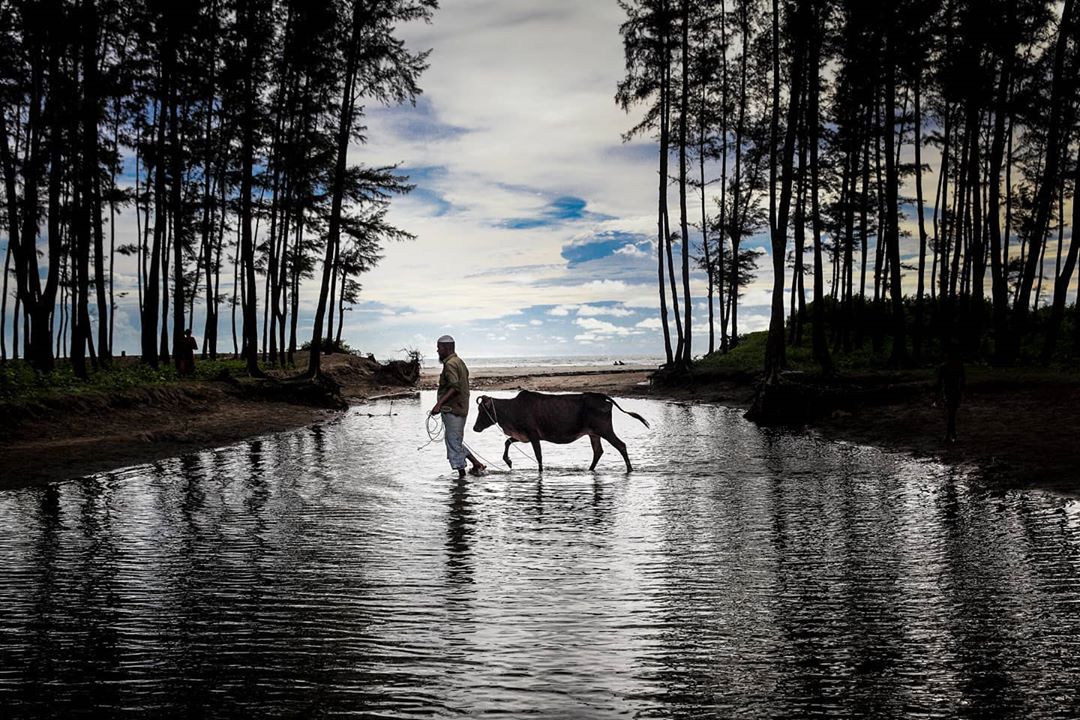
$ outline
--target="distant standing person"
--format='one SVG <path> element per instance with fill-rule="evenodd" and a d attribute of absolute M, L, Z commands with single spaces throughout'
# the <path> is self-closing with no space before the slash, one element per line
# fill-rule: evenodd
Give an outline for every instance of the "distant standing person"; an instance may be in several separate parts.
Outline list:
<path fill-rule="evenodd" d="M 958 343 L 954 341 L 948 347 L 945 362 L 939 367 L 939 385 L 941 396 L 947 414 L 945 442 L 955 442 L 957 438 L 956 423 L 956 418 L 966 380 L 962 353 Z"/>
<path fill-rule="evenodd" d="M 473 463 L 469 474 L 480 475 L 486 467 L 465 449 L 463 443 L 464 431 L 469 408 L 469 371 L 463 360 L 455 353 L 455 339 L 447 334 L 438 339 L 437 348 L 438 356 L 443 365 L 440 376 L 436 403 L 430 411 L 431 415 L 441 415 L 444 426 L 444 438 L 447 450 L 447 457 L 452 468 L 458 471 L 458 477 L 464 477 L 466 459 Z"/>
<path fill-rule="evenodd" d="M 179 356 L 178 363 L 178 371 L 181 376 L 189 376 L 194 374 L 195 364 L 194 353 L 197 348 L 197 343 L 190 328 L 185 330 L 184 336 L 177 351 Z"/>

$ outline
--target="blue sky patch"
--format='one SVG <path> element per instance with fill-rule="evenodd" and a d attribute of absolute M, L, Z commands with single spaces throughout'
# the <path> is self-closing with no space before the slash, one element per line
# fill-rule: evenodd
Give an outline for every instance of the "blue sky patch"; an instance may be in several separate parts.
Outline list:
<path fill-rule="evenodd" d="M 567 195 L 555 198 L 542 208 L 536 217 L 528 218 L 514 218 L 503 221 L 499 226 L 511 229 L 531 229 L 575 221 L 584 220 L 596 222 L 612 218 L 603 214 L 586 211 L 587 201 L 581 198 Z"/>
<path fill-rule="evenodd" d="M 416 188 L 406 197 L 429 208 L 428 215 L 438 217 L 445 215 L 455 208 L 441 193 L 431 187 L 446 177 L 447 169 L 442 166 L 419 166 L 417 167 L 400 167 L 400 172 L 408 176 L 408 182 L 414 184 Z"/>
<path fill-rule="evenodd" d="M 371 114 L 384 116 L 398 137 L 413 142 L 423 142 L 451 140 L 471 132 L 469 128 L 442 122 L 438 117 L 431 100 L 425 96 L 420 96 L 416 101 L 415 108 L 406 104 L 387 108 L 381 107 L 372 110 Z"/>
<path fill-rule="evenodd" d="M 578 245 L 572 245 L 564 247 L 561 253 L 562 257 L 567 260 L 567 267 L 571 268 L 589 261 L 608 257 L 614 255 L 616 251 L 626 245 L 625 240 L 609 239 Z"/>
<path fill-rule="evenodd" d="M 584 240 L 577 240 L 563 247 L 560 254 L 567 262 L 567 267 L 571 268 L 591 261 L 614 256 L 621 251 L 625 253 L 629 250 L 626 257 L 633 258 L 637 252 L 646 255 L 652 255 L 651 243 L 640 235 L 616 231 L 609 231 L 595 234 Z"/>

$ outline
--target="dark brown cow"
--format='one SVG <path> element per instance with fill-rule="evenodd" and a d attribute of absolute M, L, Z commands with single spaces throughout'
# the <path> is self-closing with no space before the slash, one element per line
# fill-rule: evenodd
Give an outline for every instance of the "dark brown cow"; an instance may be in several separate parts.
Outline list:
<path fill-rule="evenodd" d="M 586 435 L 590 437 L 593 450 L 593 459 L 589 469 L 593 471 L 603 452 L 600 439 L 605 439 L 620 452 L 626 464 L 627 473 L 632 470 L 624 442 L 615 435 L 612 423 L 612 405 L 648 426 L 648 422 L 636 413 L 625 411 L 609 396 L 598 393 L 570 394 L 550 394 L 522 391 L 513 399 L 498 399 L 482 395 L 477 401 L 479 412 L 473 431 L 480 432 L 496 423 L 507 436 L 503 458 L 507 466 L 512 466 L 508 453 L 512 442 L 531 442 L 541 473 L 543 468 L 540 440 L 566 445 Z"/>

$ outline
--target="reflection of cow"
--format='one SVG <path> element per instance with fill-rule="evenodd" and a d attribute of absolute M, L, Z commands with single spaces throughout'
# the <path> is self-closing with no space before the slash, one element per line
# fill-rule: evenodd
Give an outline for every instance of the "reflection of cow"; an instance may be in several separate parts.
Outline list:
<path fill-rule="evenodd" d="M 649 426 L 648 422 L 638 414 L 624 410 L 610 397 L 600 393 L 566 394 L 558 395 L 522 391 L 513 399 L 498 399 L 487 396 L 478 397 L 479 414 L 473 431 L 480 432 L 496 423 L 508 437 L 504 451 L 503 459 L 507 466 L 512 466 L 508 453 L 510 445 L 514 442 L 531 442 L 539 467 L 543 471 L 540 440 L 561 444 L 571 443 L 587 434 L 590 438 L 593 450 L 593 460 L 589 469 L 593 471 L 603 452 L 600 439 L 605 439 L 620 452 L 626 464 L 627 473 L 632 470 L 625 444 L 613 432 L 611 405 Z"/>

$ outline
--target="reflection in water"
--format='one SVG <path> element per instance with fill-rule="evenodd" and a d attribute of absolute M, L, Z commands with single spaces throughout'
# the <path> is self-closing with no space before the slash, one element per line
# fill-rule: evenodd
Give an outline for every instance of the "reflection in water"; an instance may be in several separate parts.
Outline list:
<path fill-rule="evenodd" d="M 986 492 L 978 482 L 940 466 L 785 432 L 760 430 L 727 409 L 628 400 L 623 404 L 649 418 L 653 430 L 615 419 L 637 469 L 628 477 L 613 452 L 590 474 L 588 443 L 546 447 L 542 480 L 523 458 L 512 474 L 452 479 L 437 448 L 423 452 L 425 399 L 395 405 L 398 415 L 351 415 L 329 424 L 60 485 L 0 491 L 0 705 L 2 717 L 314 715 L 568 717 L 1075 717 L 1080 685 L 1080 502 L 1027 491 Z M 500 457 L 503 442 L 489 432 L 468 442 L 487 457 Z"/>
<path fill-rule="evenodd" d="M 451 486 L 449 512 L 447 522 L 447 581 L 453 585 L 470 584 L 474 582 L 472 575 L 470 538 L 473 533 L 473 526 L 475 519 L 473 504 L 469 496 L 469 477 L 455 478 Z"/>

